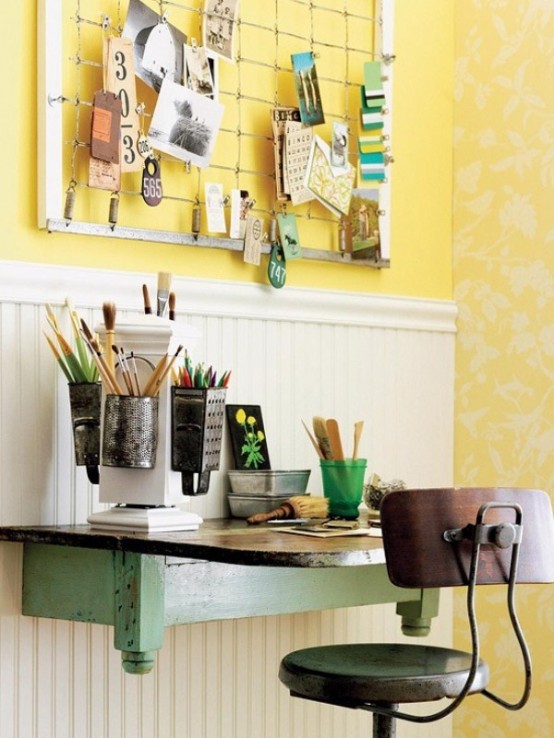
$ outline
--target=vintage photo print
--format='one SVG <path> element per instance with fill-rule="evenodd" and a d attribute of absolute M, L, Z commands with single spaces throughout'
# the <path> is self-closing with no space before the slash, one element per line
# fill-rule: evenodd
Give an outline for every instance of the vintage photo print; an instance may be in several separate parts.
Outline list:
<path fill-rule="evenodd" d="M 331 153 L 331 162 L 332 166 L 343 169 L 346 169 L 348 162 L 348 144 L 349 128 L 347 124 L 345 123 L 335 121 L 333 125 Z"/>
<path fill-rule="evenodd" d="M 203 31 L 203 44 L 210 51 L 228 61 L 234 61 L 234 38 L 237 31 L 237 25 L 239 6 L 239 0 L 205 0 Z"/>
<path fill-rule="evenodd" d="M 351 227 L 352 235 L 352 252 L 357 252 L 364 251 L 369 249 L 378 251 L 380 243 L 379 222 L 379 189 L 353 189 L 350 210 Z"/>
<path fill-rule="evenodd" d="M 184 161 L 190 161 L 193 165 L 203 168 L 208 167 L 223 113 L 223 105 L 171 81 L 166 78 L 162 85 L 151 123 L 148 138 L 153 147 Z"/>
<path fill-rule="evenodd" d="M 164 78 L 177 82 L 181 82 L 183 75 L 183 47 L 186 42 L 186 36 L 140 0 L 130 0 L 128 11 L 122 35 L 133 40 L 135 60 L 135 74 L 158 93 Z"/>
<path fill-rule="evenodd" d="M 304 126 L 313 126 L 324 123 L 324 117 L 319 86 L 313 52 L 303 52 L 291 55 L 295 83 L 299 104 L 300 114 L 301 120 Z"/>
<path fill-rule="evenodd" d="M 184 45 L 184 85 L 190 89 L 213 100 L 217 100 L 218 96 L 217 81 L 217 58 L 213 53 L 208 51 L 204 48 L 193 43 L 192 45 Z"/>

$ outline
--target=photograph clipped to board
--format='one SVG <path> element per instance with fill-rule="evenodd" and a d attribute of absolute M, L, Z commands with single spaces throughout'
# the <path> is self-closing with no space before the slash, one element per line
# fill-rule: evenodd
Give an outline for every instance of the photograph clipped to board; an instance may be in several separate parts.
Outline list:
<path fill-rule="evenodd" d="M 162 85 L 152 119 L 148 135 L 149 140 L 154 148 L 201 168 L 205 168 L 209 165 L 223 113 L 223 105 L 165 78 Z"/>
<path fill-rule="evenodd" d="M 239 0 L 206 0 L 204 9 L 203 42 L 206 48 L 227 61 L 233 62 L 235 58 L 234 50 L 239 8 Z"/>
<path fill-rule="evenodd" d="M 183 47 L 186 42 L 186 36 L 140 0 L 130 0 L 128 11 L 124 26 L 122 35 L 132 40 L 134 46 L 135 62 L 135 69 L 137 76 L 156 91 L 159 91 L 163 80 L 168 79 L 179 83 L 183 77 Z"/>

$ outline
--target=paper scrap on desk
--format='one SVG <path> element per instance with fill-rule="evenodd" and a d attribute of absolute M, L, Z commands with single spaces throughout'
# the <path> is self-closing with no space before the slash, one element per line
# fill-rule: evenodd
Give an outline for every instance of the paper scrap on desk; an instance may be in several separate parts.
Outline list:
<path fill-rule="evenodd" d="M 350 206 L 350 202 L 356 174 L 356 170 L 349 163 L 346 170 L 332 166 L 330 148 L 319 136 L 313 136 L 312 145 L 308 167 L 306 174 L 305 184 L 322 204 L 339 218 L 341 213 L 348 215 Z"/>
<path fill-rule="evenodd" d="M 348 529 L 333 529 L 323 526 L 312 525 L 314 526 L 302 526 L 283 529 L 278 530 L 282 533 L 290 533 L 320 538 L 349 537 L 355 536 L 378 537 L 382 537 L 381 527 L 377 527 Z"/>

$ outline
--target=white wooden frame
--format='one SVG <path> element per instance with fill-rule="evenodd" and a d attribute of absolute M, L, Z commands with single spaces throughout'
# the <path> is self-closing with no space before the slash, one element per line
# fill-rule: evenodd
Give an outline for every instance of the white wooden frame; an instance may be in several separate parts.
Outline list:
<path fill-rule="evenodd" d="M 111 227 L 106 224 L 67 221 L 63 217 L 63 136 L 62 105 L 64 98 L 62 89 L 63 69 L 62 65 L 63 33 L 62 0 L 37 0 L 38 24 L 37 38 L 38 60 L 38 149 L 37 153 L 38 171 L 38 227 L 50 231 L 93 235 L 218 248 L 240 251 L 244 246 L 241 240 L 215 238 L 157 230 Z M 387 180 L 378 185 L 380 193 L 380 207 L 381 259 L 379 263 L 352 259 L 350 255 L 343 252 L 304 248 L 303 252 L 306 258 L 365 266 L 389 266 L 390 256 L 391 185 L 392 156 L 389 151 L 390 162 L 387 167 Z M 386 78 L 382 80 L 389 113 L 384 116 L 384 135 L 388 137 L 388 147 L 391 148 L 394 41 L 394 0 L 377 0 L 376 4 L 380 9 L 382 28 L 374 40 L 376 50 L 381 53 L 385 62 Z M 269 246 L 264 246 L 263 253 L 269 253 Z"/>

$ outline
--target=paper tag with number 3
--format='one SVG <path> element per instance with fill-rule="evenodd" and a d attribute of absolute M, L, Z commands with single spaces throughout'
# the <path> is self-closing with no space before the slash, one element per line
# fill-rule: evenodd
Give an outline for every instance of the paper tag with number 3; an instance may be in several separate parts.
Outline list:
<path fill-rule="evenodd" d="M 145 202 L 151 206 L 156 206 L 161 202 L 163 195 L 160 165 L 157 159 L 149 157 L 145 160 L 142 178 L 142 195 Z"/>

